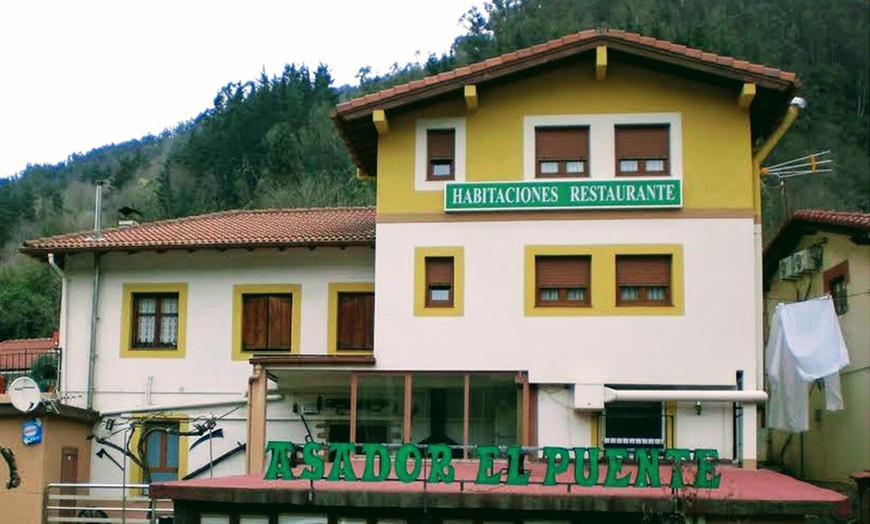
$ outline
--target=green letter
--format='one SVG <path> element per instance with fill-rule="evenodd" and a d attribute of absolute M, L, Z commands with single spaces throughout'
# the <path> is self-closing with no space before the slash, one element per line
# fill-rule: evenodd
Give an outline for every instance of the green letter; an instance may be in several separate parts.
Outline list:
<path fill-rule="evenodd" d="M 269 480 L 274 480 L 280 478 L 287 480 L 292 480 L 295 478 L 292 473 L 290 466 L 288 455 L 288 451 L 293 451 L 294 447 L 291 442 L 281 441 L 270 441 L 267 445 L 267 451 L 271 451 L 271 457 L 269 466 L 265 474 L 264 479 Z"/>
<path fill-rule="evenodd" d="M 309 442 L 304 445 L 303 452 L 303 462 L 310 467 L 309 469 L 303 470 L 299 476 L 300 479 L 311 480 L 319 480 L 323 477 L 324 469 L 324 464 L 322 458 L 318 455 L 321 445 L 315 442 Z"/>
<path fill-rule="evenodd" d="M 500 481 L 500 472 L 487 473 L 494 467 L 494 458 L 498 453 L 498 448 L 495 446 L 478 446 L 477 451 L 479 462 L 479 467 L 477 477 L 475 483 L 485 485 L 497 485 Z"/>
<path fill-rule="evenodd" d="M 399 448 L 396 455 L 395 464 L 395 468 L 397 477 L 402 483 L 407 483 L 416 481 L 420 473 L 422 466 L 422 456 L 416 445 L 412 444 L 405 444 Z M 413 456 L 414 467 L 412 471 L 408 473 L 407 463 L 410 456 Z"/>
<path fill-rule="evenodd" d="M 526 471 L 520 475 L 519 471 L 520 459 L 522 454 L 520 446 L 513 445 L 508 447 L 509 467 L 508 475 L 506 483 L 508 485 L 528 485 L 530 477 L 530 472 Z"/>
<path fill-rule="evenodd" d="M 637 449 L 634 454 L 638 464 L 637 475 L 634 486 L 637 487 L 661 487 L 659 464 L 659 455 L 658 450 L 642 449 Z"/>
<path fill-rule="evenodd" d="M 433 444 L 428 447 L 428 453 L 432 460 L 431 465 L 431 469 L 428 482 L 433 483 L 449 483 L 453 482 L 455 474 L 455 469 L 451 464 L 452 452 L 449 446 L 445 444 Z"/>
<path fill-rule="evenodd" d="M 333 481 L 343 480 L 350 481 L 356 481 L 357 479 L 352 466 L 350 454 L 354 449 L 354 445 L 350 443 L 330 443 L 330 451 L 336 451 L 336 457 L 328 476 L 328 480 Z"/>
<path fill-rule="evenodd" d="M 715 468 L 718 462 L 718 451 L 714 449 L 695 449 L 695 459 L 698 464 L 698 468 L 694 486 L 698 488 L 719 488 L 722 474 L 716 473 Z"/>
<path fill-rule="evenodd" d="M 672 475 L 670 487 L 675 488 L 679 488 L 683 487 L 682 467 L 683 462 L 689 460 L 691 455 L 689 450 L 685 449 L 667 449 L 665 452 L 665 459 L 672 462 Z"/>
<path fill-rule="evenodd" d="M 570 462 L 568 449 L 560 447 L 551 447 L 549 446 L 544 448 L 543 455 L 547 462 L 547 468 L 543 485 L 550 486 L 557 484 L 556 475 L 567 471 Z"/>
<path fill-rule="evenodd" d="M 383 481 L 388 478 L 390 470 L 390 459 L 388 449 L 383 444 L 363 444 L 363 449 L 366 459 L 363 475 L 361 480 L 365 482 L 378 482 Z M 380 468 L 377 474 L 374 473 L 375 461 L 376 455 L 379 460 Z"/>
<path fill-rule="evenodd" d="M 626 487 L 630 485 L 630 473 L 620 477 L 616 476 L 621 472 L 622 466 L 622 460 L 629 456 L 628 450 L 623 448 L 612 448 L 605 450 L 605 457 L 608 462 L 608 469 L 604 485 L 606 487 Z"/>
<path fill-rule="evenodd" d="M 574 448 L 575 458 L 574 477 L 577 484 L 583 487 L 590 487 L 597 484 L 599 476 L 599 463 L 600 451 L 598 447 L 588 448 L 579 447 L 581 448 Z M 589 457 L 589 473 L 587 476 L 584 471 L 585 467 L 587 450 Z"/>

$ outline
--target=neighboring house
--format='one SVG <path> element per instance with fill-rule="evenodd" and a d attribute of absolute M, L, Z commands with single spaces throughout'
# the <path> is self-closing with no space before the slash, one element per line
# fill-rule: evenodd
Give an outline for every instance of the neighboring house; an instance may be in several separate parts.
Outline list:
<path fill-rule="evenodd" d="M 44 389 L 55 386 L 55 376 L 60 364 L 60 355 L 57 330 L 52 337 L 27 339 L 15 339 L 0 341 L 0 393 L 4 393 L 11 382 L 21 376 L 32 376 L 35 364 L 39 361 L 37 375 L 50 375 L 37 377 L 42 379 Z"/>
<path fill-rule="evenodd" d="M 217 491 L 190 485 L 202 502 L 179 510 L 175 517 L 184 522 L 298 522 L 263 501 L 334 505 L 331 518 L 348 517 L 354 504 L 375 505 L 366 517 L 446 518 L 442 506 L 428 508 L 422 483 L 374 494 L 350 485 L 337 494 L 315 494 L 308 485 L 282 499 L 283 484 L 263 482 L 267 441 L 451 445 L 453 457 L 475 459 L 478 445 L 523 445 L 533 457 L 544 446 L 641 449 L 704 448 L 749 471 L 756 466 L 756 404 L 763 401 L 760 192 L 759 165 L 798 114 L 790 102 L 799 85 L 794 74 L 619 31 L 585 32 L 342 103 L 332 117 L 363 177 L 377 178 L 377 208 L 238 211 L 30 241 L 22 251 L 38 258 L 62 262 L 65 286 L 60 339 L 69 348 L 61 389 L 83 395 L 76 403 L 102 413 L 99 430 L 117 444 L 159 424 L 176 431 L 204 427 L 212 439 L 153 432 L 144 447 L 154 480 L 208 475 L 202 468 L 214 459 L 216 478 L 249 471 L 243 481 L 215 479 Z M 496 511 L 514 499 L 466 500 L 458 491 L 443 502 L 487 509 L 450 518 L 539 517 Z M 519 493 L 538 510 L 603 507 L 576 491 L 571 498 Z M 91 469 L 93 481 L 120 482 L 122 470 L 94 455 Z M 801 504 L 779 505 L 762 501 L 760 508 L 805 512 Z M 237 501 L 240 487 L 251 504 L 242 509 L 216 503 Z M 622 510 L 641 512 L 647 503 L 635 497 Z M 141 468 L 130 467 L 130 480 L 141 479 Z M 233 454 L 239 443 L 248 445 L 245 455 Z"/>
<path fill-rule="evenodd" d="M 825 393 L 817 384 L 810 389 L 810 430 L 804 433 L 794 435 L 772 429 L 767 444 L 769 461 L 780 463 L 790 471 L 813 481 L 850 482 L 849 474 L 870 468 L 870 319 L 870 214 L 854 212 L 806 210 L 794 213 L 764 249 L 765 304 L 769 315 L 778 303 L 800 301 L 831 294 L 852 363 L 840 373 L 845 410 L 839 411 L 825 411 Z"/>

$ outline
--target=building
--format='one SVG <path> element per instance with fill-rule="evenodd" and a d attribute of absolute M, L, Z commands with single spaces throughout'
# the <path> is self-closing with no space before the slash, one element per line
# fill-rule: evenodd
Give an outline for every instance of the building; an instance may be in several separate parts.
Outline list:
<path fill-rule="evenodd" d="M 516 473 L 547 446 L 631 451 L 657 457 L 663 448 L 706 450 L 733 465 L 727 474 L 743 487 L 710 496 L 706 512 L 748 515 L 769 511 L 799 514 L 842 508 L 843 497 L 807 490 L 788 503 L 761 488 L 788 480 L 756 471 L 757 404 L 763 401 L 759 164 L 797 116 L 798 107 L 790 104 L 799 84 L 794 74 L 619 31 L 588 31 L 339 104 L 333 119 L 363 177 L 377 178 L 377 209 L 274 210 L 224 213 L 27 242 L 22 251 L 57 264 L 62 256 L 65 289 L 60 338 L 70 349 L 62 389 L 86 393 L 80 404 L 101 411 L 102 443 L 129 441 L 143 453 L 150 475 L 133 466 L 127 478 L 108 461 L 91 460 L 91 478 L 109 482 L 155 480 L 151 494 L 175 498 L 178 518 L 191 522 L 298 521 L 267 502 L 301 504 L 321 516 L 411 519 L 425 509 L 432 520 L 498 515 L 534 519 L 555 511 L 602 511 L 592 496 L 542 497 L 552 491 L 516 493 L 518 499 L 450 485 L 443 498 L 427 498 L 427 483 L 410 480 L 395 490 L 340 482 L 315 494 L 306 481 L 263 481 L 263 472 L 295 447 L 267 450 L 267 442 L 345 444 L 324 450 L 324 457 L 340 465 L 354 445 L 383 445 L 413 454 L 406 443 L 439 449 L 466 475 L 481 464 L 481 446 L 488 446 L 500 465 L 506 452 Z M 637 516 L 646 508 L 643 496 L 601 493 L 611 510 Z M 674 502 L 659 489 L 652 497 Z"/>
<path fill-rule="evenodd" d="M 55 386 L 60 360 L 58 334 L 56 331 L 51 337 L 28 339 L 13 339 L 0 341 L 0 394 L 5 393 L 7 385 L 19 377 L 31 375 L 36 367 L 37 378 L 43 381 L 44 390 Z"/>
<path fill-rule="evenodd" d="M 865 213 L 807 210 L 795 212 L 764 248 L 765 306 L 771 312 L 777 303 L 800 301 L 831 294 L 852 364 L 839 373 L 845 409 L 841 411 L 825 411 L 824 391 L 817 387 L 810 389 L 810 430 L 796 435 L 771 429 L 767 443 L 769 460 L 778 463 L 801 477 L 816 481 L 848 483 L 853 472 L 870 469 L 870 335 L 870 244 L 870 215 Z M 794 261 L 808 263 L 795 266 Z"/>

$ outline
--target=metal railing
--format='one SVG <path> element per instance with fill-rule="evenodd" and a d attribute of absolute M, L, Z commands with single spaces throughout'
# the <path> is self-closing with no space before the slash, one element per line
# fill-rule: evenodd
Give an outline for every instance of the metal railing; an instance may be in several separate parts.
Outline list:
<path fill-rule="evenodd" d="M 29 376 L 38 382 L 42 391 L 46 392 L 57 387 L 57 379 L 60 375 L 61 367 L 61 348 L 52 349 L 19 349 L 0 352 L 0 377 L 0 393 L 5 393 L 12 381 L 23 376 Z"/>
<path fill-rule="evenodd" d="M 47 485 L 44 492 L 43 515 L 42 524 L 70 524 L 74 523 L 93 524 L 172 524 L 172 501 L 167 499 L 152 499 L 147 495 L 148 484 L 100 484 L 78 483 L 52 483 Z"/>

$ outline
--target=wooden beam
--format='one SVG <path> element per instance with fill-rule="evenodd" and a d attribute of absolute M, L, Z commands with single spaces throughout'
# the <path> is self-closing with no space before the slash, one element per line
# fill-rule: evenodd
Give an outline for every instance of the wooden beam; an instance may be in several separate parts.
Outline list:
<path fill-rule="evenodd" d="M 387 118 L 384 110 L 380 109 L 373 110 L 372 116 L 373 122 L 377 131 L 379 135 L 386 135 L 389 131 L 389 126 Z"/>
<path fill-rule="evenodd" d="M 349 439 L 351 443 L 356 443 L 357 410 L 358 386 L 358 375 L 353 372 L 350 376 L 350 406 Z"/>
<path fill-rule="evenodd" d="M 739 96 L 738 97 L 738 103 L 739 107 L 745 109 L 749 108 L 755 96 L 756 92 L 756 84 L 752 83 L 744 83 Z"/>
<path fill-rule="evenodd" d="M 522 435 L 521 446 L 530 446 L 530 424 L 531 402 L 530 385 L 527 379 L 523 381 L 522 398 L 523 407 L 522 416 Z"/>
<path fill-rule="evenodd" d="M 468 113 L 472 113 L 477 110 L 479 101 L 477 92 L 476 85 L 464 85 L 464 96 L 467 109 Z"/>
<path fill-rule="evenodd" d="M 470 419 L 470 374 L 464 374 L 464 396 L 463 419 L 463 458 L 468 460 L 469 433 Z"/>
<path fill-rule="evenodd" d="M 266 410 L 267 376 L 262 365 L 254 365 L 253 374 L 249 377 L 248 392 L 248 435 L 246 456 L 247 460 L 247 472 L 251 474 L 262 474 L 264 470 L 264 465 L 266 438 Z"/>
<path fill-rule="evenodd" d="M 411 443 L 411 424 L 412 402 L 412 375 L 408 374 L 405 375 L 404 388 L 404 401 L 403 424 L 403 443 Z"/>
<path fill-rule="evenodd" d="M 607 66 L 607 46 L 598 46 L 596 49 L 596 80 L 603 80 L 606 78 Z"/>

